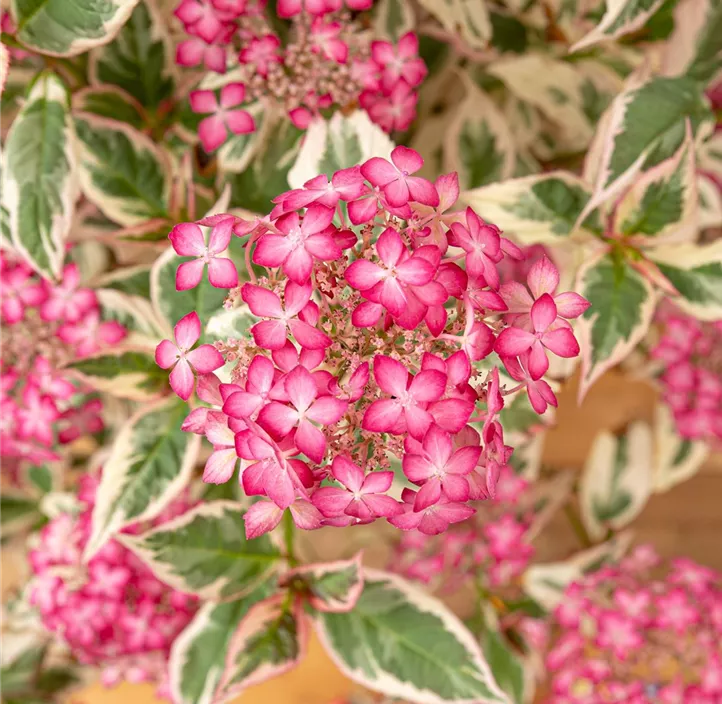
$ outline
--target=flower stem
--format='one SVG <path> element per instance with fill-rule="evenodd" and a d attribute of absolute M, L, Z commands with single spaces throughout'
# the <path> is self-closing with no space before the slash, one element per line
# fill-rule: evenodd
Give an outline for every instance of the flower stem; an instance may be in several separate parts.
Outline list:
<path fill-rule="evenodd" d="M 294 524 L 292 515 L 290 509 L 284 512 L 283 523 L 285 550 L 286 548 L 286 559 L 288 560 L 290 567 L 296 567 L 299 563 L 294 550 L 295 525 Z"/>
<path fill-rule="evenodd" d="M 591 547 L 593 543 L 588 534 L 575 508 L 568 502 L 564 507 L 564 512 L 575 534 L 584 547 Z"/>

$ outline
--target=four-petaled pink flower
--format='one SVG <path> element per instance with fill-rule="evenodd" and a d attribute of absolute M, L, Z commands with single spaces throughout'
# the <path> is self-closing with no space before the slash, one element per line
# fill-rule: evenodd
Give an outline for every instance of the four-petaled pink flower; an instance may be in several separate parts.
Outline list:
<path fill-rule="evenodd" d="M 48 297 L 40 306 L 40 314 L 42 319 L 46 321 L 62 320 L 66 322 L 75 322 L 87 312 L 97 305 L 96 295 L 90 288 L 81 288 L 80 271 L 76 263 L 71 263 L 64 268 L 62 283 L 49 288 Z"/>
<path fill-rule="evenodd" d="M 196 223 L 182 223 L 175 226 L 169 235 L 174 250 L 180 256 L 194 256 L 195 260 L 180 264 L 176 272 L 176 290 L 181 291 L 196 287 L 201 281 L 204 269 L 208 264 L 208 277 L 211 285 L 217 288 L 235 288 L 238 284 L 238 275 L 235 264 L 229 259 L 219 256 L 229 247 L 233 226 L 233 218 L 223 220 L 212 228 L 207 246 L 203 233 Z"/>
<path fill-rule="evenodd" d="M 398 146 L 391 153 L 391 163 L 385 159 L 378 157 L 371 158 L 362 165 L 361 171 L 365 178 L 375 186 L 381 188 L 388 203 L 393 207 L 401 207 L 412 201 L 433 207 L 439 206 L 439 196 L 434 186 L 428 180 L 410 175 L 422 169 L 424 161 L 416 151 L 403 146 Z"/>
<path fill-rule="evenodd" d="M 253 65 L 257 73 L 262 76 L 267 77 L 270 66 L 274 63 L 279 63 L 283 60 L 279 54 L 279 48 L 281 43 L 278 37 L 273 34 L 267 34 L 261 37 L 253 37 L 249 43 L 241 51 L 239 55 L 239 60 L 242 64 Z"/>
<path fill-rule="evenodd" d="M 107 345 L 115 344 L 127 336 L 127 329 L 119 322 L 111 320 L 102 322 L 100 316 L 100 310 L 92 309 L 85 314 L 82 318 L 72 323 L 66 322 L 58 328 L 56 336 L 64 342 L 73 346 L 76 354 L 82 357 L 90 355 Z"/>
<path fill-rule="evenodd" d="M 407 488 L 402 491 L 402 499 L 404 503 L 404 513 L 390 518 L 389 523 L 402 530 L 417 530 L 426 535 L 437 535 L 446 531 L 450 524 L 465 521 L 475 513 L 475 509 L 467 504 L 443 500 L 431 505 L 424 509 L 415 511 L 416 498 L 417 492 Z"/>
<path fill-rule="evenodd" d="M 253 418 L 269 399 L 275 376 L 275 369 L 272 362 L 268 358 L 261 355 L 255 355 L 248 368 L 245 390 L 237 391 L 228 396 L 223 406 L 223 412 L 234 418 L 241 419 Z"/>
<path fill-rule="evenodd" d="M 579 346 L 568 324 L 557 324 L 557 308 L 550 294 L 544 294 L 533 304 L 530 315 L 533 332 L 514 327 L 505 328 L 496 340 L 495 350 L 501 357 L 514 357 L 528 353 L 528 369 L 532 380 L 539 380 L 547 370 L 549 365 L 545 350 L 546 349 L 561 357 L 570 358 L 579 355 Z"/>
<path fill-rule="evenodd" d="M 545 413 L 549 405 L 556 408 L 558 404 L 557 399 L 550 385 L 543 379 L 533 379 L 528 371 L 529 357 L 529 353 L 527 352 L 518 357 L 501 357 L 503 363 L 510 376 L 516 381 L 522 382 L 525 385 L 528 397 L 533 409 L 539 414 Z"/>
<path fill-rule="evenodd" d="M 496 264 L 502 259 L 500 230 L 495 226 L 484 222 L 469 206 L 466 211 L 466 227 L 459 222 L 451 223 L 451 244 L 462 248 L 466 253 L 466 270 L 471 277 L 482 280 L 493 289 L 499 289 L 500 279 Z"/>
<path fill-rule="evenodd" d="M 220 104 L 213 90 L 201 90 L 193 91 L 190 95 L 190 104 L 194 113 L 212 113 L 212 115 L 201 120 L 198 129 L 199 138 L 205 151 L 210 153 L 225 143 L 228 136 L 228 130 L 234 134 L 246 134 L 255 131 L 255 121 L 250 113 L 236 107 L 243 103 L 245 98 L 245 86 L 240 83 L 231 83 L 222 87 L 220 94 Z"/>
<path fill-rule="evenodd" d="M 323 56 L 340 64 L 346 63 L 349 51 L 348 46 L 343 40 L 339 38 L 342 28 L 340 22 L 328 22 L 319 17 L 312 22 L 309 34 L 310 44 L 313 52 L 322 54 Z"/>
<path fill-rule="evenodd" d="M 446 384 L 446 375 L 436 370 L 421 371 L 415 376 L 411 375 L 401 362 L 383 355 L 376 355 L 374 359 L 374 377 L 378 387 L 393 398 L 376 400 L 369 406 L 364 415 L 362 426 L 365 430 L 373 432 L 387 432 L 399 434 L 407 429 L 413 438 L 421 439 L 434 421 L 433 415 L 426 410 L 430 402 L 438 401 L 444 392 Z"/>
<path fill-rule="evenodd" d="M 253 256 L 253 262 L 269 267 L 281 266 L 284 272 L 291 280 L 300 285 L 307 283 L 312 272 L 314 259 L 324 261 L 331 261 L 337 259 L 342 255 L 342 251 L 334 239 L 332 222 L 334 213 L 332 209 L 320 204 L 312 204 L 308 208 L 302 220 L 296 212 L 288 213 L 277 220 L 276 227 L 284 235 L 267 234 L 260 237 Z"/>
<path fill-rule="evenodd" d="M 381 85 L 384 91 L 390 91 L 401 78 L 411 87 L 415 87 L 421 84 L 427 73 L 427 69 L 423 60 L 419 56 L 419 46 L 418 37 L 412 32 L 408 32 L 399 39 L 396 46 L 386 41 L 373 41 L 371 47 L 371 57 L 379 65 L 383 67 L 381 79 Z"/>
<path fill-rule="evenodd" d="M 284 384 L 291 406 L 273 401 L 262 408 L 258 416 L 258 423 L 273 437 L 280 440 L 286 437 L 295 428 L 294 441 L 299 450 L 315 462 L 320 463 L 325 455 L 326 447 L 326 437 L 312 422 L 318 423 L 325 426 L 334 424 L 342 417 L 347 408 L 348 403 L 332 396 L 318 396 L 318 389 L 310 372 L 304 367 L 300 365 L 285 377 Z"/>
<path fill-rule="evenodd" d="M 398 502 L 385 494 L 393 483 L 393 471 L 375 471 L 364 475 L 364 471 L 345 456 L 335 456 L 331 468 L 331 474 L 345 489 L 332 486 L 322 487 L 316 490 L 312 497 L 313 503 L 325 518 L 339 517 L 345 515 L 364 521 L 371 521 L 376 518 L 383 517 L 389 518 L 401 513 L 402 507 Z"/>
<path fill-rule="evenodd" d="M 6 323 L 13 324 L 23 319 L 26 307 L 36 307 L 47 298 L 47 293 L 45 288 L 28 267 L 20 265 L 9 271 L 3 271 L 2 300 L 0 304 L 3 318 Z"/>
<path fill-rule="evenodd" d="M 193 392 L 195 381 L 194 371 L 200 374 L 208 374 L 223 366 L 224 362 L 222 355 L 211 344 L 202 344 L 197 349 L 192 349 L 201 336 L 201 326 L 199 318 L 196 312 L 191 312 L 179 320 L 174 329 L 175 344 L 169 340 L 164 340 L 157 346 L 155 354 L 156 363 L 163 369 L 168 369 L 172 367 L 169 380 L 173 391 L 184 400 L 188 400 Z"/>

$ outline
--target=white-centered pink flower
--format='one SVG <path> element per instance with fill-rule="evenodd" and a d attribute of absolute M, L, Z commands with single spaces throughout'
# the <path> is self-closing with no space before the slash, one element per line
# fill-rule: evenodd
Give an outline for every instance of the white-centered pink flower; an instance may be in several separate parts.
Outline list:
<path fill-rule="evenodd" d="M 192 112 L 204 114 L 211 113 L 209 117 L 204 118 L 199 124 L 198 132 L 201 143 L 206 152 L 213 152 L 227 141 L 229 131 L 234 135 L 246 134 L 255 131 L 255 123 L 251 114 L 247 111 L 238 108 L 245 101 L 245 86 L 240 83 L 231 83 L 222 87 L 220 93 L 220 102 L 214 90 L 195 90 L 190 95 L 190 101 Z"/>

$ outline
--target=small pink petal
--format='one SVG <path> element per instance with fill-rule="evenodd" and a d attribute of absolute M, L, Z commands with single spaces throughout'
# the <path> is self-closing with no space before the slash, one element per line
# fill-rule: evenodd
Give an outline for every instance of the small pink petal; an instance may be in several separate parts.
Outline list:
<path fill-rule="evenodd" d="M 321 463 L 325 454 L 326 448 L 326 440 L 324 434 L 317 428 L 308 421 L 302 420 L 299 424 L 298 428 L 294 437 L 294 441 L 297 447 L 313 461 L 317 463 Z"/>
<path fill-rule="evenodd" d="M 376 355 L 373 362 L 374 368 L 374 377 L 379 387 L 383 391 L 391 395 L 399 397 L 406 392 L 409 375 L 408 371 L 402 363 L 390 357 L 382 355 Z"/>
<path fill-rule="evenodd" d="M 175 366 L 171 372 L 169 379 L 171 387 L 178 396 L 185 401 L 189 399 L 193 391 L 195 379 L 190 366 L 186 360 L 181 359 Z"/>
<path fill-rule="evenodd" d="M 244 516 L 246 540 L 251 540 L 269 532 L 275 528 L 280 522 L 284 512 L 275 504 L 270 501 L 258 501 L 249 507 Z"/>
<path fill-rule="evenodd" d="M 189 98 L 192 111 L 196 113 L 214 113 L 218 109 L 218 105 L 215 93 L 211 90 L 198 90 L 190 93 Z"/>
<path fill-rule="evenodd" d="M 318 349 L 324 349 L 330 346 L 332 342 L 328 335 L 300 320 L 289 320 L 289 327 L 295 339 L 302 347 L 313 350 Z"/>
<path fill-rule="evenodd" d="M 502 331 L 497 339 L 495 346 L 495 350 L 500 356 L 513 357 L 517 356 L 528 350 L 536 340 L 535 336 L 532 333 L 516 328 L 511 327 Z"/>
<path fill-rule="evenodd" d="M 227 482 L 234 474 L 238 458 L 234 447 L 229 449 L 223 449 L 214 451 L 208 459 L 205 466 L 203 474 L 203 481 L 207 483 L 220 484 Z"/>
<path fill-rule="evenodd" d="M 279 296 L 273 292 L 262 287 L 251 284 L 245 284 L 242 289 L 241 294 L 243 299 L 249 306 L 254 315 L 261 317 L 281 318 L 284 315 Z"/>
<path fill-rule="evenodd" d="M 397 401 L 389 399 L 381 399 L 373 402 L 366 411 L 362 423 L 362 427 L 366 430 L 373 432 L 387 432 L 391 431 L 400 419 L 402 412 L 402 407 Z"/>
<path fill-rule="evenodd" d="M 208 374 L 223 366 L 224 362 L 223 356 L 216 348 L 209 344 L 204 344 L 186 354 L 186 357 L 194 369 L 201 374 Z"/>
<path fill-rule="evenodd" d="M 222 87 L 220 95 L 220 104 L 222 108 L 227 109 L 242 104 L 245 98 L 245 88 L 244 84 L 237 82 L 226 85 Z"/>
<path fill-rule="evenodd" d="M 228 247 L 233 233 L 234 217 L 226 217 L 213 227 L 211 231 L 208 248 L 210 253 L 218 255 L 225 251 Z"/>
<path fill-rule="evenodd" d="M 548 257 L 544 256 L 530 268 L 527 278 L 528 285 L 535 299 L 540 298 L 544 293 L 553 295 L 559 283 L 559 274 L 558 270 Z"/>
<path fill-rule="evenodd" d="M 253 116 L 248 112 L 244 110 L 235 110 L 228 112 L 225 116 L 227 128 L 235 135 L 248 134 L 254 132 L 256 128 Z"/>
<path fill-rule="evenodd" d="M 175 344 L 168 340 L 163 340 L 157 347 L 155 353 L 155 360 L 158 366 L 164 369 L 168 369 L 176 363 L 179 357 L 179 351 Z"/>
<path fill-rule="evenodd" d="M 205 264 L 202 259 L 197 259 L 190 261 L 181 263 L 176 272 L 176 291 L 182 291 L 192 289 L 199 285 L 202 279 Z"/>
<path fill-rule="evenodd" d="M 211 285 L 217 288 L 224 288 L 228 289 L 237 287 L 239 281 L 236 266 L 231 260 L 226 258 L 217 257 L 211 259 L 208 264 L 209 278 Z"/>
<path fill-rule="evenodd" d="M 200 320 L 196 312 L 192 311 L 179 320 L 176 324 L 174 330 L 175 339 L 180 350 L 188 350 L 197 342 L 200 337 L 201 331 L 201 327 Z"/>
<path fill-rule="evenodd" d="M 215 115 L 204 119 L 199 123 L 198 130 L 198 134 L 203 148 L 207 153 L 211 153 L 224 144 L 227 138 L 227 129 L 221 117 Z"/>
<path fill-rule="evenodd" d="M 324 396 L 315 401 L 306 413 L 306 417 L 322 425 L 330 425 L 336 423 L 344 414 L 348 406 L 347 402 L 330 396 Z"/>
<path fill-rule="evenodd" d="M 205 239 L 199 226 L 194 223 L 187 222 L 175 225 L 168 236 L 176 253 L 181 256 L 201 256 L 205 250 Z"/>
<path fill-rule="evenodd" d="M 279 320 L 266 320 L 258 323 L 251 328 L 251 333 L 256 344 L 263 349 L 272 350 L 277 350 L 282 348 L 286 344 L 287 338 L 287 329 L 285 324 Z"/>
<path fill-rule="evenodd" d="M 291 242 L 289 238 L 278 235 L 269 234 L 262 236 L 258 241 L 253 256 L 253 261 L 258 264 L 269 267 L 278 267 L 286 260 L 292 248 Z"/>
<path fill-rule="evenodd" d="M 258 417 L 258 423 L 274 437 L 280 439 L 286 437 L 298 422 L 299 415 L 295 410 L 283 404 L 276 402 L 273 402 L 263 407 Z"/>
<path fill-rule="evenodd" d="M 534 329 L 537 333 L 544 332 L 554 321 L 557 316 L 557 310 L 553 298 L 548 293 L 544 293 L 535 302 L 531 310 L 531 318 Z"/>

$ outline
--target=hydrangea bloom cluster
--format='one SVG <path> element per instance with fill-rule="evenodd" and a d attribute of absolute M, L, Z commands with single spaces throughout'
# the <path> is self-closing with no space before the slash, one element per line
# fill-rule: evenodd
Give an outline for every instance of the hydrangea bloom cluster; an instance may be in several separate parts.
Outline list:
<path fill-rule="evenodd" d="M 556 704 L 605 704 L 609 702 L 624 702 L 630 704 L 710 704 L 719 702 L 722 695 L 722 575 L 686 559 L 675 559 L 669 565 L 662 562 L 651 547 L 641 546 L 617 566 L 605 567 L 568 587 L 560 604 L 554 612 L 553 645 L 546 658 L 547 671 L 551 673 L 552 701 Z"/>
<path fill-rule="evenodd" d="M 660 316 L 663 327 L 662 337 L 651 352 L 652 358 L 664 363 L 664 370 L 660 377 L 663 388 L 663 398 L 672 411 L 679 433 L 685 438 L 710 441 L 722 439 L 722 321 L 703 322 L 682 313 L 669 305 Z"/>
<path fill-rule="evenodd" d="M 270 99 L 285 110 L 296 127 L 304 130 L 319 111 L 334 106 L 345 108 L 359 103 L 386 132 L 407 129 L 414 117 L 417 98 L 416 89 L 427 74 L 426 66 L 418 54 L 418 37 L 408 32 L 395 44 L 385 41 L 376 41 L 350 13 L 371 8 L 372 0 L 281 0 L 276 7 L 277 15 L 290 23 L 288 38 L 283 41 L 275 29 L 275 22 L 265 15 L 265 3 L 254 0 L 183 0 L 174 11 L 189 37 L 177 46 L 176 63 L 186 67 L 204 65 L 208 70 L 222 74 L 232 67 L 235 80 L 219 90 L 196 90 L 189 95 L 193 112 L 207 115 L 199 124 L 199 136 L 204 149 L 210 152 L 221 146 L 230 134 L 243 134 L 256 130 L 253 116 L 241 106 L 262 99 Z"/>
<path fill-rule="evenodd" d="M 493 499 L 479 508 L 473 519 L 439 536 L 431 536 L 415 531 L 403 534 L 388 565 L 390 570 L 443 592 L 452 592 L 470 581 L 496 595 L 509 590 L 524 571 L 535 554 L 527 536 L 533 513 L 525 500 L 528 495 L 528 482 L 507 466 L 501 472 Z"/>
<path fill-rule="evenodd" d="M 163 694 L 166 686 L 166 666 L 170 648 L 174 640 L 191 620 L 197 607 L 197 598 L 174 590 L 159 581 L 141 560 L 117 541 L 111 540 L 85 566 L 80 560 L 91 533 L 91 519 L 98 483 L 96 475 L 85 475 L 81 480 L 78 497 L 83 508 L 78 515 L 62 514 L 50 521 L 39 534 L 38 545 L 30 554 L 30 562 L 35 576 L 31 588 L 31 601 L 39 609 L 44 626 L 62 638 L 74 656 L 83 664 L 101 668 L 103 684 L 110 687 L 121 681 L 158 683 Z M 181 514 L 189 508 L 188 502 L 181 497 L 154 521 L 156 525 Z M 124 532 L 137 532 L 140 527 L 132 527 Z"/>
<path fill-rule="evenodd" d="M 116 343 L 126 335 L 126 329 L 118 323 L 101 321 L 97 298 L 92 290 L 81 286 L 78 266 L 72 262 L 65 267 L 61 283 L 56 285 L 39 277 L 22 261 L 2 252 L 0 256 L 0 274 L 2 278 L 2 365 L 0 369 L 0 402 L 2 421 L 0 432 L 3 459 L 17 465 L 22 459 L 36 464 L 56 458 L 56 443 L 69 443 L 86 433 L 102 431 L 101 400 L 89 397 L 59 369 L 65 362 L 94 353 L 104 345 Z"/>
<path fill-rule="evenodd" d="M 527 281 L 501 284 L 497 266 L 505 257 L 522 258 L 523 252 L 470 209 L 449 213 L 459 194 L 457 174 L 442 176 L 434 183 L 414 175 L 424 164 L 416 152 L 400 145 L 387 159 L 373 157 L 361 165 L 311 179 L 304 187 L 278 195 L 271 215 L 250 222 L 224 215 L 177 225 L 169 236 L 178 254 L 198 257 L 189 281 L 186 262 L 178 269 L 178 289 L 198 282 L 208 261 L 210 278 L 232 230 L 245 238 L 246 283 L 231 290 L 226 304 L 233 306 L 240 298 L 257 319 L 248 337 L 193 348 L 202 330 L 195 311 L 178 322 L 175 340 L 159 344 L 156 357 L 160 367 L 171 369 L 171 386 L 184 399 L 190 398 L 197 374 L 199 398 L 211 406 L 192 410 L 184 429 L 205 435 L 215 448 L 204 473 L 206 482 L 227 482 L 242 459 L 241 480 L 246 494 L 270 499 L 253 504 L 246 516 L 247 533 L 253 537 L 273 528 L 288 507 L 300 528 L 367 523 L 383 517 L 399 528 L 435 535 L 475 513 L 469 502 L 494 496 L 498 476 L 511 454 L 498 419 L 506 395 L 525 389 L 539 414 L 557 399 L 543 378 L 550 352 L 567 358 L 580 352 L 568 320 L 581 314 L 589 304 L 575 293 L 557 293 L 558 272 L 546 257 L 531 268 Z M 392 457 L 401 461 L 403 473 L 419 490 L 405 489 L 400 502 L 390 497 Z M 512 389 L 501 388 L 494 350 L 517 382 Z M 231 383 L 222 383 L 211 373 L 225 362 L 232 362 Z M 206 250 L 201 226 L 212 226 L 209 242 L 222 243 Z M 228 275 L 225 285 L 235 284 L 239 277 Z M 252 265 L 266 268 L 259 278 Z"/>

